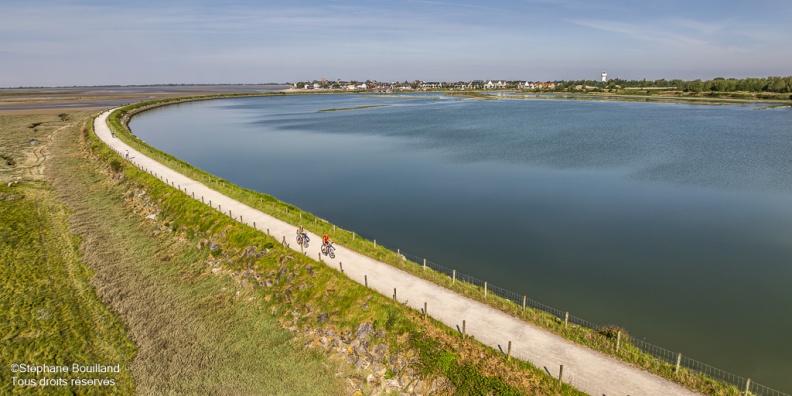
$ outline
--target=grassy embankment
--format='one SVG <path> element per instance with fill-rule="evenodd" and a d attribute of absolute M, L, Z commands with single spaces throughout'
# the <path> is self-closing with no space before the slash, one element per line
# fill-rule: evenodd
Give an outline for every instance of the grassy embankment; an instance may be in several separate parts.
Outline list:
<path fill-rule="evenodd" d="M 63 124 L 47 116 L 2 117 L 2 153 L 17 160 L 5 170 L 21 172 L 21 183 L 0 186 L 0 248 L 3 291 L 0 301 L 0 363 L 0 385 L 5 393 L 145 394 L 190 393 L 241 394 L 337 394 L 344 388 L 325 358 L 292 342 L 292 335 L 257 305 L 238 302 L 227 280 L 203 274 L 205 253 L 164 234 L 157 227 L 131 214 L 127 186 L 97 157 L 88 157 L 80 144 L 76 122 L 56 134 L 44 152 L 50 155 L 46 163 L 49 182 L 32 178 L 30 169 L 21 169 L 31 134 L 19 125 L 38 123 L 36 137 Z M 101 364 L 121 366 L 119 374 L 17 375 L 24 379 L 59 378 L 109 378 L 115 385 L 22 388 L 13 384 L 9 367 L 14 363 L 41 365 Z M 83 127 L 91 123 L 82 115 Z"/>
<path fill-rule="evenodd" d="M 738 101 L 791 103 L 792 95 L 785 93 L 763 92 L 733 91 L 735 92 L 723 91 L 687 92 L 672 87 L 666 88 L 651 88 L 625 88 L 614 90 L 604 90 L 601 92 L 592 92 L 592 94 L 601 95 L 615 94 L 629 96 L 659 97 L 698 100 L 734 100 Z"/>
<path fill-rule="evenodd" d="M 286 203 L 281 202 L 268 195 L 240 188 L 222 179 L 193 167 L 189 164 L 168 154 L 146 145 L 127 131 L 126 124 L 130 116 L 153 105 L 165 105 L 168 101 L 157 101 L 128 106 L 112 115 L 108 120 L 116 135 L 138 150 L 168 166 L 223 193 L 228 196 L 291 224 L 302 224 L 313 233 L 320 235 L 328 231 L 336 242 L 370 257 L 390 264 L 405 271 L 448 288 L 460 294 L 482 302 L 529 322 L 550 330 L 568 339 L 625 361 L 697 391 L 713 395 L 737 395 L 741 392 L 735 387 L 709 378 L 701 374 L 682 368 L 677 374 L 674 366 L 645 353 L 622 339 L 618 351 L 615 347 L 617 332 L 627 335 L 626 331 L 613 325 L 598 331 L 575 325 L 564 326 L 564 321 L 555 316 L 529 308 L 525 310 L 511 301 L 489 294 L 484 296 L 483 287 L 461 282 L 454 282 L 448 276 L 407 260 L 393 252 L 362 238 L 351 231 L 344 230 Z"/>
<path fill-rule="evenodd" d="M 90 283 L 93 272 L 81 259 L 80 238 L 69 232 L 69 210 L 57 200 L 51 185 L 44 180 L 42 172 L 45 152 L 42 148 L 57 129 L 76 127 L 73 119 L 65 115 L 38 115 L 34 116 L 0 116 L 0 155 L 2 159 L 0 180 L 0 290 L 0 394 L 29 394 L 57 390 L 81 390 L 81 394 L 105 394 L 109 388 L 121 393 L 131 393 L 134 386 L 132 377 L 126 368 L 134 356 L 135 348 L 119 317 L 105 306 Z M 98 374 L 32 374 L 11 372 L 13 364 L 70 366 L 75 363 L 82 365 L 100 364 L 124 366 L 120 373 Z M 55 386 L 48 388 L 19 385 L 23 381 L 38 381 L 58 378 L 69 381 L 79 378 L 104 378 L 114 382 L 112 386 L 88 387 Z M 18 384 L 14 385 L 13 377 L 17 377 Z"/>
<path fill-rule="evenodd" d="M 685 92 L 673 89 L 627 89 L 607 90 L 596 91 L 577 90 L 567 91 L 523 91 L 517 90 L 509 91 L 513 96 L 501 97 L 473 92 L 471 96 L 490 96 L 494 99 L 513 98 L 518 98 L 523 95 L 529 98 L 539 94 L 542 99 L 575 100 L 595 100 L 633 102 L 654 102 L 717 105 L 747 103 L 771 103 L 778 107 L 792 104 L 792 97 L 786 94 L 741 92 Z M 463 95 L 467 93 L 455 93 L 450 95 Z"/>
<path fill-rule="evenodd" d="M 360 323 L 369 322 L 385 333 L 377 341 L 388 345 L 391 351 L 414 356 L 414 365 L 421 374 L 429 378 L 439 376 L 448 378 L 460 394 L 580 394 L 566 384 L 560 385 L 541 370 L 525 362 L 504 359 L 502 354 L 471 339 L 462 340 L 456 331 L 430 319 L 426 322 L 414 311 L 359 284 L 307 257 L 295 254 L 264 233 L 238 223 L 179 192 L 136 168 L 121 166 L 128 188 L 144 189 L 148 195 L 160 202 L 161 215 L 170 231 L 193 244 L 207 238 L 222 244 L 222 248 L 210 252 L 207 248 L 201 249 L 207 260 L 220 260 L 224 273 L 231 273 L 237 287 L 264 307 L 294 331 L 298 329 L 331 326 L 340 332 L 354 331 Z M 294 222 L 302 221 L 316 232 L 322 224 L 331 232 L 332 226 L 308 214 L 265 195 L 242 190 L 193 168 L 182 162 L 137 142 L 136 147 L 158 157 L 175 168 L 204 182 L 231 196 L 268 210 Z M 120 158 L 91 135 L 91 150 L 108 164 Z M 117 128 L 116 136 L 131 142 L 136 141 L 120 128 L 120 117 L 114 117 L 110 122 Z M 269 252 L 262 258 L 242 257 L 253 245 Z M 370 244 L 348 233 L 349 242 L 362 247 Z M 383 258 L 392 253 L 378 248 Z"/>

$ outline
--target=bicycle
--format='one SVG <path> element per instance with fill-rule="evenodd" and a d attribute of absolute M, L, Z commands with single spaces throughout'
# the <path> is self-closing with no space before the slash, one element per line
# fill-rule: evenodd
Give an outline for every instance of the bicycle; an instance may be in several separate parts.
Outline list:
<path fill-rule="evenodd" d="M 332 243 L 328 243 L 324 245 L 323 245 L 321 250 L 324 255 L 328 256 L 332 259 L 335 258 L 335 248 Z"/>
<path fill-rule="evenodd" d="M 302 247 L 304 248 L 308 248 L 310 239 L 307 235 L 308 234 L 302 233 L 304 234 L 297 234 L 296 238 L 298 245 L 304 246 Z"/>

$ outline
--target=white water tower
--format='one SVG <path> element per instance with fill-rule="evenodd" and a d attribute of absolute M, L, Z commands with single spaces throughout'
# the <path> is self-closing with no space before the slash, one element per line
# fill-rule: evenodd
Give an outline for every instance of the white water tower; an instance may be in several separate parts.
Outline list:
<path fill-rule="evenodd" d="M 604 70 L 601 74 L 601 80 L 603 83 L 607 81 L 607 74 Z"/>

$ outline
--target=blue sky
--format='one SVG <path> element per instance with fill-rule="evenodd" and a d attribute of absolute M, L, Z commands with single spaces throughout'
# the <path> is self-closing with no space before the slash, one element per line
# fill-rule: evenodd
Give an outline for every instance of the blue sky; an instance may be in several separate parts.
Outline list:
<path fill-rule="evenodd" d="M 356 1 L 31 1 L 3 0 L 0 4 L 0 87 L 122 84 L 290 82 L 322 78 L 390 81 L 499 79 L 524 80 L 597 79 L 603 70 L 611 77 L 637 79 L 789 76 L 792 70 L 792 0 L 717 1 L 711 0 L 622 0 Z"/>

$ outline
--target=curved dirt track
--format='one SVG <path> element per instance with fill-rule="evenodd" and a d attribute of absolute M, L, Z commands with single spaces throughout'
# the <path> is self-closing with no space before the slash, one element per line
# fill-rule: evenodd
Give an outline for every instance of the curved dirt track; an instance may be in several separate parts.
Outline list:
<path fill-rule="evenodd" d="M 396 287 L 398 300 L 420 311 L 427 302 L 429 315 L 453 328 L 461 328 L 465 319 L 467 332 L 481 342 L 494 348 L 507 349 L 506 345 L 511 341 L 513 357 L 528 361 L 557 377 L 563 364 L 563 380 L 588 394 L 599 396 L 632 395 L 698 395 L 693 392 L 662 378 L 572 342 L 485 305 L 454 293 L 447 289 L 406 273 L 391 266 L 336 245 L 336 259 L 322 258 L 324 263 L 337 270 L 342 262 L 344 273 L 350 278 L 362 284 L 366 275 L 369 287 L 391 298 Z M 98 137 L 124 157 L 128 149 L 130 162 L 158 177 L 198 200 L 211 201 L 214 208 L 220 206 L 225 214 L 230 213 L 238 220 L 241 215 L 245 223 L 261 230 L 267 229 L 278 240 L 293 241 L 296 227 L 225 196 L 145 156 L 111 135 L 106 122 L 109 110 L 95 120 L 95 131 Z M 304 253 L 311 257 L 318 257 L 320 243 L 313 243 Z M 319 236 L 309 233 L 312 240 L 319 241 Z"/>

